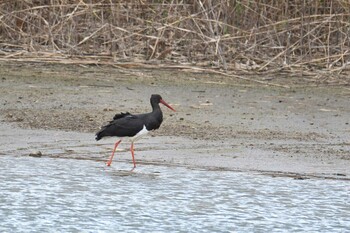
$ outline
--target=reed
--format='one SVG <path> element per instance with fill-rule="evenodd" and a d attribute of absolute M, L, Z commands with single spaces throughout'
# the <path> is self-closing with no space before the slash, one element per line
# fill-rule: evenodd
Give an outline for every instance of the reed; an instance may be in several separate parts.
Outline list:
<path fill-rule="evenodd" d="M 49 62 L 63 62 L 63 59 L 77 62 L 85 60 L 92 63 L 118 64 L 139 63 L 146 64 L 169 64 L 178 66 L 203 67 L 219 70 L 223 72 L 254 73 L 289 72 L 302 72 L 306 74 L 316 74 L 320 72 L 339 74 L 349 69 L 350 57 L 350 2 L 346 0 L 323 1 L 319 0 L 274 0 L 270 1 L 264 0 L 131 0 L 30 0 L 18 1 L 4 0 L 0 2 L 0 56 L 1 60 L 12 59 L 28 59 Z"/>

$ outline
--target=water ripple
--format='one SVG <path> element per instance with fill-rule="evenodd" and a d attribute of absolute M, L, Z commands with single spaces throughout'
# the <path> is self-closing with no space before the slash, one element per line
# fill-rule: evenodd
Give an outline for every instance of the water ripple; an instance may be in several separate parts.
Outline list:
<path fill-rule="evenodd" d="M 196 232 L 350 232 L 350 222 L 349 185 L 348 181 L 314 179 L 306 180 L 298 180 L 282 177 L 271 177 L 240 172 L 191 170 L 184 168 L 147 165 L 140 166 L 135 172 L 127 172 L 131 165 L 116 162 L 113 167 L 107 167 L 101 162 L 85 160 L 41 158 L 0 156 L 0 173 L 1 184 L 0 200 L 0 232 L 50 232 L 54 231 L 73 232 Z"/>

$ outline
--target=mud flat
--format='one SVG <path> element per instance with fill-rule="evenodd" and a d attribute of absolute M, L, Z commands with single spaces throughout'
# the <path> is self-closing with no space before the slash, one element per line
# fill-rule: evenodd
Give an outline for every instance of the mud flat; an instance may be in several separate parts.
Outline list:
<path fill-rule="evenodd" d="M 332 87 L 328 86 L 316 87 L 303 82 L 292 83 L 288 80 L 290 88 L 283 88 L 245 82 L 235 79 L 207 74 L 183 72 L 172 70 L 127 70 L 103 67 L 70 66 L 21 63 L 0 63 L 0 105 L 1 119 L 0 154 L 27 155 L 33 151 L 41 151 L 44 156 L 84 159 L 95 159 L 104 162 L 108 157 L 114 141 L 94 142 L 94 134 L 101 125 L 112 118 L 114 114 L 123 111 L 138 113 L 150 111 L 149 98 L 151 94 L 158 93 L 178 111 L 174 113 L 163 109 L 165 120 L 160 130 L 156 131 L 136 144 L 136 158 L 139 165 L 152 163 L 173 166 L 185 166 L 203 169 L 247 171 L 257 171 L 275 176 L 291 176 L 297 178 L 307 178 L 316 177 L 336 179 L 350 179 L 350 88 L 346 86 Z M 117 159 L 130 161 L 129 144 L 123 143 L 113 166 L 118 166 Z M 283 82 L 284 77 L 275 78 Z"/>

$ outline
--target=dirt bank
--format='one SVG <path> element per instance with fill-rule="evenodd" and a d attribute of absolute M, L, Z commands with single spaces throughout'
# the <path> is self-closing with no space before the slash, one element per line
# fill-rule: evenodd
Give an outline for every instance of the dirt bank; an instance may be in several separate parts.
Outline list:
<path fill-rule="evenodd" d="M 181 164 L 206 167 L 245 170 L 271 171 L 277 173 L 294 173 L 321 176 L 333 176 L 350 177 L 350 155 L 350 88 L 345 86 L 339 87 L 309 87 L 303 82 L 288 81 L 290 88 L 283 88 L 260 85 L 226 77 L 197 73 L 182 72 L 174 70 L 127 70 L 105 67 L 95 67 L 4 63 L 0 63 L 0 86 L 1 96 L 0 103 L 1 119 L 4 123 L 11 122 L 22 128 L 73 131 L 91 134 L 91 139 L 102 124 L 112 118 L 115 113 L 125 111 L 140 113 L 150 110 L 149 99 L 151 94 L 158 93 L 177 110 L 176 114 L 163 108 L 165 120 L 160 130 L 152 133 L 158 137 L 158 143 L 170 138 L 174 143 L 168 157 L 156 156 L 141 156 L 142 161 L 160 161 L 178 164 L 181 158 Z M 145 148 L 143 154 L 152 154 Z M 149 137 L 146 142 L 155 140 Z M 195 149 L 194 153 L 185 151 Z M 283 81 L 284 76 L 278 78 Z"/>

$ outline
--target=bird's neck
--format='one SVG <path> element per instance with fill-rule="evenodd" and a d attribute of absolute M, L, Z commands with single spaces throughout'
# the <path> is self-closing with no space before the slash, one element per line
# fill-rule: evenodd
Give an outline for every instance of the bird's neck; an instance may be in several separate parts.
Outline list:
<path fill-rule="evenodd" d="M 159 104 L 153 103 L 151 103 L 152 108 L 152 112 L 155 112 L 160 110 L 160 108 Z"/>
<path fill-rule="evenodd" d="M 151 115 L 153 115 L 158 122 L 161 123 L 163 119 L 163 114 L 159 105 L 160 104 L 153 104 L 152 102 L 152 111 Z"/>

